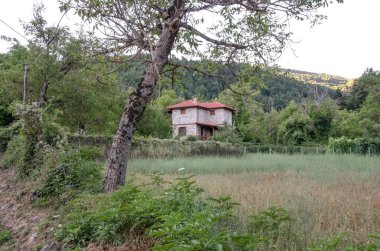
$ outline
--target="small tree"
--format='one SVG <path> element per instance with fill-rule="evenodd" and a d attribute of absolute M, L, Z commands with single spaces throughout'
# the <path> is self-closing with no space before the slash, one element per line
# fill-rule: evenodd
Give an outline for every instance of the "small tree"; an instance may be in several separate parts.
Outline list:
<path fill-rule="evenodd" d="M 37 99 L 38 107 L 42 107 L 47 99 L 47 93 L 50 85 L 59 81 L 65 77 L 70 72 L 75 69 L 83 68 L 85 55 L 89 42 L 84 34 L 78 37 L 74 37 L 69 31 L 69 27 L 60 27 L 60 23 L 55 26 L 48 26 L 47 22 L 43 16 L 45 8 L 43 4 L 35 4 L 33 11 L 33 19 L 27 23 L 23 23 L 25 34 L 29 37 L 28 52 L 29 56 L 28 61 L 31 63 L 30 68 L 31 79 L 34 81 L 39 83 L 39 93 Z"/>
<path fill-rule="evenodd" d="M 287 26 L 289 19 L 294 18 L 300 20 L 308 19 L 314 23 L 323 17 L 314 14 L 318 8 L 326 6 L 333 1 L 326 0 L 192 0 L 61 0 L 61 9 L 65 11 L 73 7 L 77 14 L 85 20 L 91 21 L 105 36 L 103 53 L 112 55 L 117 59 L 122 54 L 124 62 L 139 59 L 143 62 L 144 72 L 136 90 L 131 96 L 128 104 L 125 108 L 116 134 L 110 152 L 104 187 L 105 192 L 114 190 L 119 186 L 125 183 L 126 167 L 132 139 L 137 124 L 147 104 L 151 100 L 158 81 L 166 66 L 169 70 L 179 66 L 169 60 L 172 52 L 201 59 L 221 62 L 228 65 L 232 65 L 236 62 L 248 62 L 263 65 L 270 63 L 280 55 L 290 36 Z M 199 72 L 205 72 L 204 68 Z"/>

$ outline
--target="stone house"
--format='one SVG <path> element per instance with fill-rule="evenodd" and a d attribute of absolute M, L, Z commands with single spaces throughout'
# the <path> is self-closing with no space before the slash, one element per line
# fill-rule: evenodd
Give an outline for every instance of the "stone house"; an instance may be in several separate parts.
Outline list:
<path fill-rule="evenodd" d="M 215 130 L 226 125 L 232 128 L 233 124 L 233 114 L 236 110 L 219 102 L 206 102 L 208 103 L 199 102 L 195 99 L 189 100 L 167 107 L 167 111 L 172 115 L 173 137 L 180 136 L 178 137 L 183 137 L 191 135 L 198 137 L 200 139 L 205 140 L 212 136 Z"/>

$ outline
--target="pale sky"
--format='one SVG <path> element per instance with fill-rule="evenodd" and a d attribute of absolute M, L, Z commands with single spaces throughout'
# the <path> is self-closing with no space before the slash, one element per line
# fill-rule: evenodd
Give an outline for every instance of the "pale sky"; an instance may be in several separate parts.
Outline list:
<path fill-rule="evenodd" d="M 380 71 L 380 16 L 379 12 L 380 8 L 380 0 L 345 0 L 345 4 L 333 4 L 322 12 L 329 17 L 320 24 L 311 29 L 309 24 L 305 22 L 293 22 L 291 25 L 291 30 L 294 34 L 292 39 L 298 43 L 291 44 L 294 52 L 289 48 L 287 48 L 278 62 L 278 65 L 284 68 L 331 74 L 351 78 L 359 77 L 368 66 Z M 0 12 L 0 19 L 4 21 L 21 33 L 24 32 L 18 20 L 30 21 L 32 17 L 33 0 L 0 0 L 1 5 Z M 46 17 L 50 25 L 57 24 L 62 14 L 58 11 L 58 1 L 54 0 L 44 0 L 43 2 L 47 8 L 46 12 Z M 26 41 L 6 26 L 0 20 L 0 35 L 15 37 L 22 42 Z M 64 19 L 63 24 L 67 24 L 79 21 L 71 15 L 67 15 Z M 0 40 L 0 52 L 5 52 L 10 45 Z"/>

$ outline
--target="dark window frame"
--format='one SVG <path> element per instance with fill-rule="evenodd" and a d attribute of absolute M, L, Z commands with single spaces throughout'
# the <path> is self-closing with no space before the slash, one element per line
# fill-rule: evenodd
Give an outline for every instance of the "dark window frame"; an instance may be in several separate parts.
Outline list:
<path fill-rule="evenodd" d="M 186 114 L 186 110 L 187 109 L 184 108 L 180 109 L 180 114 Z"/>
<path fill-rule="evenodd" d="M 211 116 L 215 115 L 216 111 L 214 110 L 210 110 L 210 116 Z"/>
<path fill-rule="evenodd" d="M 180 137 L 188 135 L 187 134 L 187 127 L 178 127 L 178 134 Z M 183 133 L 180 131 L 183 130 Z"/>

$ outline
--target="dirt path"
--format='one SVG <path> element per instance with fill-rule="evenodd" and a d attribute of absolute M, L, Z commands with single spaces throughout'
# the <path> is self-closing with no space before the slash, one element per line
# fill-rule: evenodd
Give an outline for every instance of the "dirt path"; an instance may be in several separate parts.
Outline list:
<path fill-rule="evenodd" d="M 44 224 L 45 220 L 49 214 L 49 211 L 42 208 L 32 207 L 30 200 L 30 192 L 26 190 L 22 181 L 16 181 L 17 174 L 14 169 L 0 170 L 0 228 L 6 229 L 12 231 L 12 239 L 0 246 L 0 250 L 36 250 L 37 247 L 45 247 L 41 243 L 46 243 L 50 242 L 46 238 L 46 232 L 47 230 Z M 44 231 L 39 231 L 40 228 Z"/>

